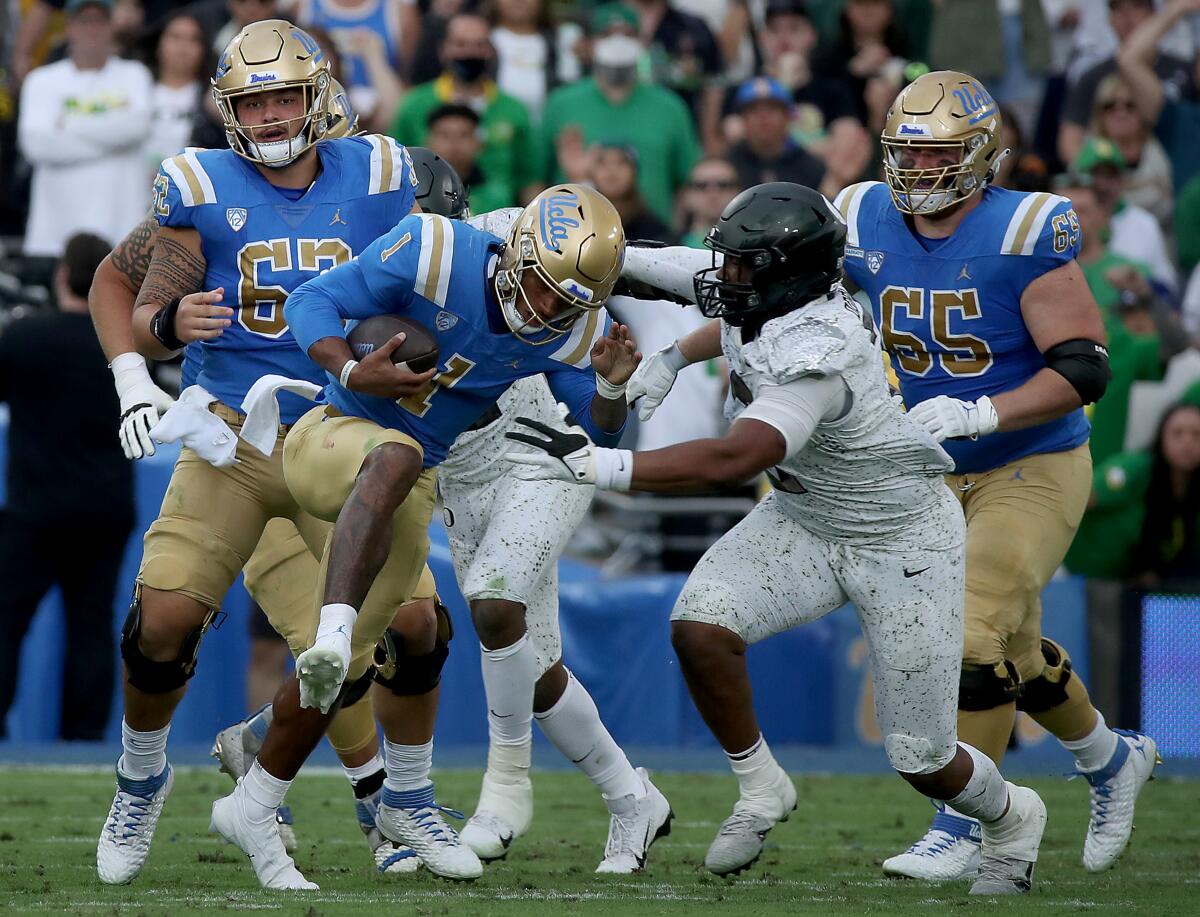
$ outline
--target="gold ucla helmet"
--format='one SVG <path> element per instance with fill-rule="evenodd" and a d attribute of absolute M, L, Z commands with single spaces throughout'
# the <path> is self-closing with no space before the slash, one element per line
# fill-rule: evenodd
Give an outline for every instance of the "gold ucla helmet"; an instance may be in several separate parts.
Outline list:
<path fill-rule="evenodd" d="M 927 215 L 935 214 L 969 197 L 993 180 L 996 168 L 1005 154 L 1000 151 L 1001 118 L 997 104 L 979 81 L 963 72 L 935 71 L 920 76 L 901 91 L 888 113 L 882 135 L 885 177 L 897 208 L 903 213 Z M 916 168 L 912 148 L 926 148 L 944 147 L 954 163 L 928 168 Z"/>
<path fill-rule="evenodd" d="M 620 217 L 612 203 L 595 189 L 578 184 L 558 184 L 542 192 L 520 214 L 510 229 L 495 279 L 496 290 L 506 322 L 515 335 L 531 343 L 546 343 L 568 332 L 582 312 L 601 309 L 615 286 L 624 259 L 625 237 Z M 531 270 L 566 303 L 567 309 L 548 322 L 532 311 L 520 284 L 526 270 Z M 528 317 L 518 310 L 518 297 L 525 301 Z"/>
<path fill-rule="evenodd" d="M 354 111 L 347 93 L 341 83 L 335 79 L 331 79 L 325 111 L 325 129 L 321 139 L 327 140 L 356 135 L 359 131 L 359 117 Z"/>
<path fill-rule="evenodd" d="M 266 166 L 281 167 L 290 163 L 324 135 L 327 125 L 326 110 L 330 103 L 328 98 L 332 81 L 325 56 L 311 36 L 287 21 L 275 19 L 249 24 L 233 38 L 222 54 L 212 81 L 212 93 L 223 122 L 231 149 L 243 157 Z M 249 95 L 292 87 L 303 93 L 303 115 L 296 136 L 268 142 L 255 142 L 237 117 L 237 101 Z"/>

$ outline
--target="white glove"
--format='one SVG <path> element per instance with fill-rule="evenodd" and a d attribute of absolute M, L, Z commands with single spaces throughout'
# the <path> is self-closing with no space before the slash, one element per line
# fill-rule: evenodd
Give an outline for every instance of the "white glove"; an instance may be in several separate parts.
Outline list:
<path fill-rule="evenodd" d="M 996 431 L 1000 420 L 990 398 L 983 396 L 974 402 L 964 401 L 941 395 L 920 403 L 909 409 L 908 416 L 915 420 L 940 443 L 946 439 L 968 437 L 973 440 Z"/>
<path fill-rule="evenodd" d="M 652 354 L 637 367 L 626 387 L 626 402 L 631 405 L 640 398 L 638 416 L 641 421 L 649 420 L 670 391 L 679 371 L 691 364 L 679 349 L 677 343 L 672 344 Z"/>
<path fill-rule="evenodd" d="M 536 436 L 519 432 L 506 432 L 506 438 L 527 444 L 542 452 L 508 452 L 502 457 L 518 466 L 511 471 L 515 478 L 526 481 L 560 480 L 578 484 L 594 484 L 600 489 L 629 490 L 632 476 L 632 453 L 628 450 L 612 449 L 595 446 L 581 427 L 567 416 L 565 430 L 560 430 L 529 418 L 517 417 L 516 422 L 542 435 Z M 565 414 L 565 406 L 559 404 L 559 410 Z"/>
<path fill-rule="evenodd" d="M 157 422 L 162 414 L 174 404 L 174 400 L 153 382 L 149 374 L 144 357 L 136 353 L 130 352 L 118 355 L 110 365 L 120 402 L 121 415 L 119 437 L 126 458 L 133 460 L 156 454 L 156 447 L 149 431 Z"/>

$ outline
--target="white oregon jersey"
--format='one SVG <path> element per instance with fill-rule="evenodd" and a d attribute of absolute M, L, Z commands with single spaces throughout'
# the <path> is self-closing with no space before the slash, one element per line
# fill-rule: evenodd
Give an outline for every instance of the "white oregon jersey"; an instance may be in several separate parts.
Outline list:
<path fill-rule="evenodd" d="M 820 538 L 855 544 L 870 544 L 921 522 L 923 513 L 942 497 L 943 475 L 954 467 L 948 455 L 923 428 L 903 413 L 889 391 L 871 317 L 839 285 L 827 296 L 765 324 L 758 337 L 746 345 L 741 343 L 741 329 L 722 321 L 722 349 L 733 373 L 724 412 L 732 423 L 765 386 L 784 384 L 806 376 L 840 375 L 849 393 L 848 407 L 839 419 L 820 422 L 805 446 L 767 474 L 779 493 L 780 506 L 795 513 L 797 521 Z"/>

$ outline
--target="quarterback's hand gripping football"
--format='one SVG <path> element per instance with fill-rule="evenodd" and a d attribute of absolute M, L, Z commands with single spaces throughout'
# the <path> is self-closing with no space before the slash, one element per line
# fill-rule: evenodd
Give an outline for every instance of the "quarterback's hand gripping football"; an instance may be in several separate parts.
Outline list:
<path fill-rule="evenodd" d="M 973 440 L 993 432 L 998 428 L 999 418 L 990 398 L 984 396 L 973 402 L 956 399 L 940 395 L 914 406 L 907 414 L 924 427 L 939 443 L 950 438 L 969 438 Z"/>
<path fill-rule="evenodd" d="M 631 405 L 640 398 L 638 413 L 639 420 L 645 421 L 650 419 L 672 388 L 678 372 L 689 364 L 679 349 L 677 343 L 672 344 L 654 353 L 640 364 L 629 381 L 626 390 L 627 402 Z"/>
<path fill-rule="evenodd" d="M 564 416 L 565 429 L 558 429 L 529 418 L 519 417 L 515 421 L 540 435 L 512 432 L 506 433 L 506 438 L 534 447 L 538 452 L 508 452 L 502 457 L 518 466 L 512 471 L 516 478 L 527 481 L 558 480 L 579 484 L 593 484 L 602 489 L 628 490 L 632 474 L 632 454 L 627 450 L 611 449 L 595 446 L 584 431 L 566 412 L 565 405 L 559 404 L 559 410 Z"/>
<path fill-rule="evenodd" d="M 392 354 L 406 339 L 406 334 L 401 332 L 366 356 L 352 368 L 346 381 L 346 387 L 355 392 L 396 400 L 408 397 L 421 391 L 437 373 L 436 366 L 422 373 L 415 373 L 404 363 L 393 363 Z"/>
<path fill-rule="evenodd" d="M 139 354 L 128 352 L 117 356 L 110 365 L 120 402 L 121 415 L 119 437 L 126 458 L 133 460 L 155 455 L 156 445 L 149 431 L 159 421 L 160 417 L 175 401 L 154 383 L 149 374 L 144 358 Z"/>

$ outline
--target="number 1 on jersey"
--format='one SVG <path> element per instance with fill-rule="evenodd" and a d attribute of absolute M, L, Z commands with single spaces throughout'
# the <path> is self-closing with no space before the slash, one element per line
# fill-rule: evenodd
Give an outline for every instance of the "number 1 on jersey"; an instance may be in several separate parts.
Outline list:
<path fill-rule="evenodd" d="M 477 364 L 472 361 L 456 353 L 447 360 L 447 369 L 438 373 L 417 393 L 397 400 L 399 406 L 419 417 L 423 417 L 432 406 L 432 399 L 442 387 L 449 388 L 457 384 L 466 373 Z"/>

